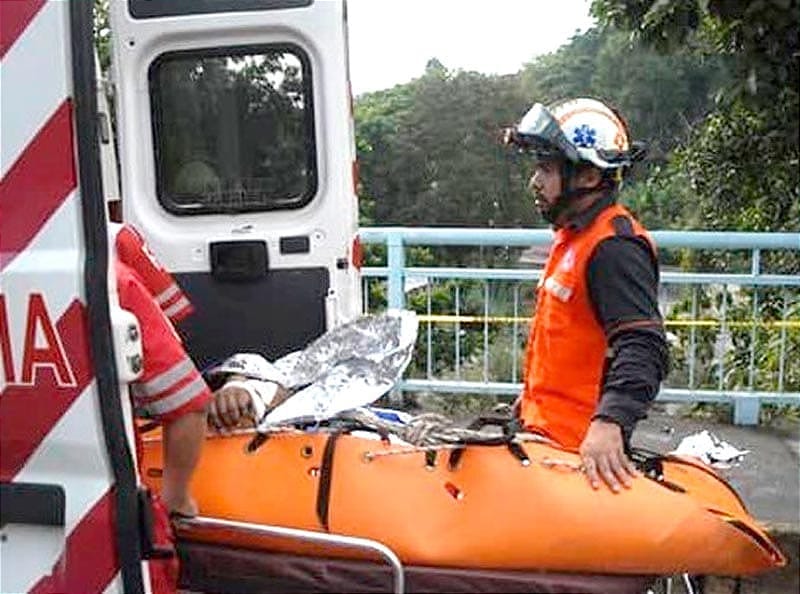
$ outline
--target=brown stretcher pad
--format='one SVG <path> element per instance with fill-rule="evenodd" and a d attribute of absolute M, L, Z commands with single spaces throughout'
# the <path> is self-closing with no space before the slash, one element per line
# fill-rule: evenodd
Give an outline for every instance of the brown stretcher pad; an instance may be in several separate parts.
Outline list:
<path fill-rule="evenodd" d="M 211 594 L 276 594 L 333 592 L 358 594 L 392 592 L 392 568 L 384 563 L 315 557 L 268 552 L 183 541 L 177 546 L 181 562 L 181 587 L 192 592 Z M 656 580 L 657 576 L 601 575 L 455 569 L 414 566 L 405 566 L 405 592 L 409 594 L 430 592 L 460 594 L 495 593 L 563 594 L 570 593 L 593 594 L 642 594 Z"/>

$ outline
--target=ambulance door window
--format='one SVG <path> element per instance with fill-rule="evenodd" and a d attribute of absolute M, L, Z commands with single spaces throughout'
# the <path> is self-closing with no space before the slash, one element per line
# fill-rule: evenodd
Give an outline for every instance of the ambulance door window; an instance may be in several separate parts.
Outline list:
<path fill-rule="evenodd" d="M 142 19 L 156 17 L 241 11 L 270 10 L 305 7 L 312 5 L 312 0 L 129 0 L 129 11 L 132 17 Z"/>
<path fill-rule="evenodd" d="M 159 57 L 150 67 L 149 78 L 155 148 L 157 197 L 164 210 L 177 215 L 231 213 L 300 208 L 312 200 L 317 190 L 317 174 L 310 66 L 307 55 L 297 46 L 259 46 L 169 53 Z"/>

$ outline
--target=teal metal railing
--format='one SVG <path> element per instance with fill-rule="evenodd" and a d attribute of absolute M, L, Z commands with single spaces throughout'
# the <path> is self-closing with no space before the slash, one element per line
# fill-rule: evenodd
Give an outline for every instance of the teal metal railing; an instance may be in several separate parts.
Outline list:
<path fill-rule="evenodd" d="M 800 272 L 790 264 L 800 262 L 800 233 L 653 231 L 652 235 L 661 253 L 684 255 L 681 266 L 662 267 L 660 302 L 673 352 L 673 368 L 658 397 L 659 401 L 732 403 L 737 424 L 757 424 L 762 404 L 800 404 Z M 520 362 L 533 304 L 529 303 L 542 268 L 536 264 L 520 267 L 512 260 L 507 267 L 466 267 L 406 266 L 407 251 L 412 246 L 454 246 L 519 250 L 535 246 L 546 247 L 553 238 L 550 230 L 372 227 L 359 230 L 362 244 L 386 246 L 386 266 L 363 268 L 365 311 L 383 307 L 414 307 L 421 318 L 416 364 L 399 388 L 403 390 L 472 394 L 518 394 L 521 388 Z M 705 269 L 687 269 L 686 262 L 705 262 Z M 385 300 L 371 297 L 373 292 L 385 294 Z M 728 271 L 738 259 L 740 270 Z M 441 310 L 443 300 L 449 311 Z M 442 300 L 442 290 L 450 295 Z M 383 290 L 374 291 L 377 282 Z M 495 364 L 501 358 L 506 365 Z"/>

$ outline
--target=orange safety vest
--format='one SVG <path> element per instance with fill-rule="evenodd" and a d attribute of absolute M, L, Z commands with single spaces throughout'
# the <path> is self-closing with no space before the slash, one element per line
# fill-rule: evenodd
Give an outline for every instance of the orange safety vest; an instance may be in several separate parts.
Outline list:
<path fill-rule="evenodd" d="M 647 232 L 624 207 L 614 204 L 602 211 L 588 227 L 577 232 L 562 228 L 557 230 L 543 274 L 538 284 L 536 310 L 529 334 L 525 365 L 525 377 L 520 413 L 523 422 L 527 428 L 543 433 L 566 447 L 578 447 L 584 438 L 600 397 L 608 348 L 604 329 L 597 319 L 591 301 L 587 279 L 587 266 L 600 241 L 617 235 L 612 222 L 617 217 L 624 216 L 630 220 L 635 235 L 646 239 L 655 255 L 655 247 Z"/>

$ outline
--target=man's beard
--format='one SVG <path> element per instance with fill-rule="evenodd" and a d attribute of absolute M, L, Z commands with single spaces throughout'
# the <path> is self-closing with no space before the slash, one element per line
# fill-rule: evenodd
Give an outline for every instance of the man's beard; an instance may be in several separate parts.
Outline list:
<path fill-rule="evenodd" d="M 544 220 L 549 224 L 555 224 L 555 222 L 562 209 L 560 208 L 558 199 L 552 204 L 546 201 L 541 194 L 537 192 L 534 195 L 534 202 L 537 209 Z"/>

